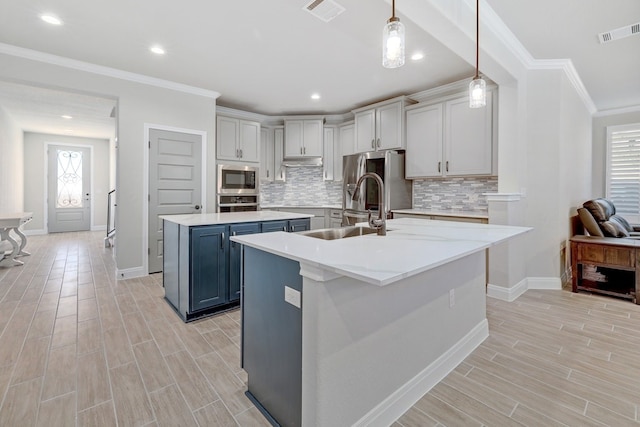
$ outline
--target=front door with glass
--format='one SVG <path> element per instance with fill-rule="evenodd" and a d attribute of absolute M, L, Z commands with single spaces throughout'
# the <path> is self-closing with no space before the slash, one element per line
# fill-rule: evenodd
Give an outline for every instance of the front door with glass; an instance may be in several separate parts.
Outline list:
<path fill-rule="evenodd" d="M 86 231 L 90 229 L 91 217 L 90 177 L 91 151 L 90 147 L 48 145 L 48 195 L 47 199 L 48 211 L 48 232 Z"/>

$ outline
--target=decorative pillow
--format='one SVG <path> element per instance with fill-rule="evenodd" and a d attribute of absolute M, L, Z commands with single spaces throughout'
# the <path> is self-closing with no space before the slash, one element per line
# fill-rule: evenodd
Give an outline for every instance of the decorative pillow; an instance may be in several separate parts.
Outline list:
<path fill-rule="evenodd" d="M 605 221 L 599 224 L 604 233 L 608 237 L 629 237 L 629 232 L 621 227 L 617 222 L 613 221 Z"/>
<path fill-rule="evenodd" d="M 589 210 L 598 223 L 609 220 L 610 216 L 615 215 L 615 207 L 609 200 L 601 198 L 597 198 L 599 199 L 590 200 L 584 203 L 583 207 Z"/>

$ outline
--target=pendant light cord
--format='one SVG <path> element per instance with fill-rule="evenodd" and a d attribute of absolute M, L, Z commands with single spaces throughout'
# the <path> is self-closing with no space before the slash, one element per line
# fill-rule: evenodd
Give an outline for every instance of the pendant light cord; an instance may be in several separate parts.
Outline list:
<path fill-rule="evenodd" d="M 392 17 L 390 18 L 395 18 L 395 0 L 392 0 Z"/>
<path fill-rule="evenodd" d="M 476 0 L 476 67 L 475 78 L 476 80 L 479 76 L 479 0 Z"/>

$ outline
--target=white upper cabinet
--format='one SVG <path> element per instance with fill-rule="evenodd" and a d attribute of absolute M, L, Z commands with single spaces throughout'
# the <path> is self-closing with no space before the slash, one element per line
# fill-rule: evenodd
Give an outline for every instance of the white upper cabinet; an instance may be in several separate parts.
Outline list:
<path fill-rule="evenodd" d="M 493 102 L 493 92 L 488 90 L 486 107 L 474 109 L 469 108 L 466 96 L 431 105 L 409 109 L 406 114 L 407 137 L 406 162 L 406 178 L 419 178 L 474 175 L 485 176 L 494 174 Z"/>
<path fill-rule="evenodd" d="M 217 158 L 221 160 L 229 160 L 249 162 L 260 162 L 260 124 L 256 122 L 227 117 L 218 115 L 217 118 L 216 141 Z"/>
<path fill-rule="evenodd" d="M 315 157 L 323 157 L 323 119 L 302 119 L 300 120 L 285 120 L 284 129 L 284 144 L 285 148 L 284 155 L 285 158 Z"/>
<path fill-rule="evenodd" d="M 273 143 L 274 141 L 274 158 L 275 164 L 274 175 L 275 173 L 274 180 L 277 181 L 285 181 L 286 177 L 286 168 L 282 165 L 284 152 L 284 128 L 282 126 L 274 128 Z"/>
<path fill-rule="evenodd" d="M 343 181 L 343 156 L 354 154 L 355 136 L 355 125 L 352 123 L 347 125 L 343 125 L 339 127 L 339 136 L 338 136 L 334 151 L 334 181 Z"/>
<path fill-rule="evenodd" d="M 404 136 L 404 108 L 407 102 L 406 98 L 402 97 L 401 98 L 391 102 L 380 103 L 354 111 L 355 121 L 355 152 L 361 152 L 390 149 L 402 149 L 405 147 Z"/>
<path fill-rule="evenodd" d="M 335 178 L 335 147 L 337 138 L 335 138 L 337 131 L 336 127 L 332 126 L 324 126 L 324 138 L 323 169 L 323 179 L 326 181 L 333 181 Z"/>
<path fill-rule="evenodd" d="M 443 104 L 437 104 L 435 105 L 413 109 L 406 112 L 406 119 L 407 145 L 405 159 L 405 173 L 407 178 L 442 176 L 443 142 Z"/>
<path fill-rule="evenodd" d="M 262 181 L 274 181 L 275 171 L 275 149 L 272 129 L 262 128 L 260 137 L 261 143 L 260 154 L 261 152 L 260 173 L 260 177 Z"/>

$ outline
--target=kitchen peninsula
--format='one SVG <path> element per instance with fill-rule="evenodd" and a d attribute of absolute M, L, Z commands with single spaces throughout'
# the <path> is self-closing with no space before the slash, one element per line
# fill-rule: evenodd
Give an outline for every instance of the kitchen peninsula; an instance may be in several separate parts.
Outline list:
<path fill-rule="evenodd" d="M 388 221 L 386 237 L 371 234 L 334 240 L 322 240 L 300 233 L 275 233 L 271 235 L 236 236 L 230 239 L 243 245 L 244 266 L 242 320 L 242 348 L 243 366 L 248 375 L 248 395 L 265 414 L 283 426 L 389 425 L 466 357 L 488 336 L 485 303 L 485 249 L 527 232 L 531 228 L 402 218 Z"/>
<path fill-rule="evenodd" d="M 311 214 L 264 211 L 248 211 L 229 213 L 209 213 L 159 216 L 163 221 L 163 282 L 165 290 L 165 298 L 183 320 L 188 321 L 238 306 L 240 302 L 240 245 L 230 241 L 230 236 L 279 231 L 292 232 L 309 230 Z"/>

